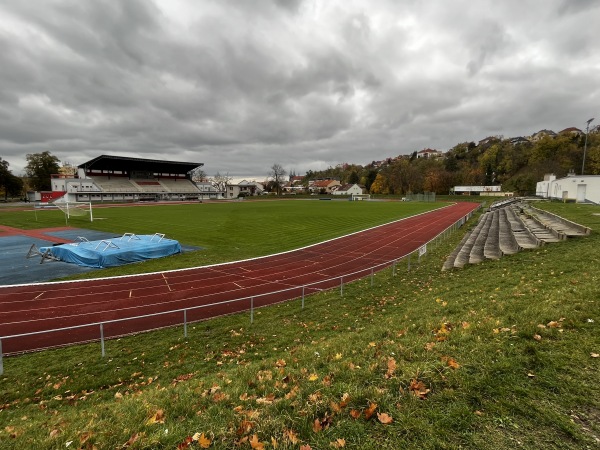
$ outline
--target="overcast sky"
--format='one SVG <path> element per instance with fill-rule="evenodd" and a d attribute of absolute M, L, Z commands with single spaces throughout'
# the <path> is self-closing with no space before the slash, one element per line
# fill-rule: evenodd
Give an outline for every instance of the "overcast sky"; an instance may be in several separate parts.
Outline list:
<path fill-rule="evenodd" d="M 49 151 L 63 162 L 78 165 L 101 154 L 204 163 L 205 173 L 264 180 L 274 162 L 299 175 L 345 162 L 361 164 L 426 148 L 445 151 L 462 141 L 477 141 L 491 135 L 525 136 L 544 128 L 559 131 L 572 125 L 584 130 L 587 119 L 600 116 L 600 1 L 590 0 L 305 0 L 0 0 L 0 154 L 16 176 L 22 174 L 27 154 Z"/>

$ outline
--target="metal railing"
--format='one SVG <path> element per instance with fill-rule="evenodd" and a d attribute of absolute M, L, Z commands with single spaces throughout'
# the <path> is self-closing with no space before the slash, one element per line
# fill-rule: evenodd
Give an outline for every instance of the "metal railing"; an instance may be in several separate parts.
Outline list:
<path fill-rule="evenodd" d="M 458 220 L 417 249 L 399 257 L 362 269 L 331 278 L 275 291 L 207 304 L 142 315 L 52 329 L 4 336 L 0 336 L 0 376 L 4 373 L 2 342 L 7 340 L 69 331 L 86 328 L 96 327 L 98 332 L 95 338 L 51 346 L 55 347 L 100 341 L 102 358 L 105 356 L 105 340 L 112 339 L 144 331 L 145 332 L 151 331 L 161 328 L 183 325 L 184 337 L 187 337 L 187 324 L 219 316 L 216 315 L 188 321 L 188 313 L 208 308 L 247 302 L 249 307 L 234 312 L 250 311 L 250 323 L 254 322 L 255 300 L 272 296 L 278 296 L 289 293 L 289 297 L 283 296 L 283 300 L 272 302 L 263 306 L 301 298 L 301 308 L 304 309 L 306 295 L 320 292 L 326 289 L 330 290 L 339 283 L 340 295 L 344 296 L 344 283 L 358 280 L 369 276 L 373 287 L 375 272 L 379 272 L 388 267 L 392 267 L 392 276 L 396 276 L 397 266 L 402 260 L 407 259 L 407 271 L 411 271 L 411 256 L 416 252 L 418 256 L 418 263 L 427 251 L 427 245 L 438 243 L 466 223 L 480 207 Z M 182 318 L 173 323 L 159 327 L 152 327 L 137 331 L 132 328 L 127 332 L 105 338 L 105 325 L 118 324 L 161 316 L 178 314 Z M 41 347 L 29 350 L 43 350 L 49 347 Z M 318 288 L 319 284 L 329 286 L 324 289 Z M 298 292 L 294 295 L 294 291 Z"/>

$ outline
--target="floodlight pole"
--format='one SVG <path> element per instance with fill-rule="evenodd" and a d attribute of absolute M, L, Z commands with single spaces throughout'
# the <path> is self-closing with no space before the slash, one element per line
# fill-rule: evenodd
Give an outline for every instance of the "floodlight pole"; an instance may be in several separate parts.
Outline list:
<path fill-rule="evenodd" d="M 593 118 L 592 118 L 587 121 L 585 140 L 584 146 L 584 150 L 582 166 L 581 175 L 584 175 L 585 161 L 586 157 L 587 143 L 590 123 L 595 119 Z"/>

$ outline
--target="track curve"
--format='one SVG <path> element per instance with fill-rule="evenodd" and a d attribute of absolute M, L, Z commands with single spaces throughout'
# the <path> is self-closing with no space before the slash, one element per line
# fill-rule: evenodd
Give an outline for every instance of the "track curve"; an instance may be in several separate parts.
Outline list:
<path fill-rule="evenodd" d="M 471 214 L 480 205 L 470 202 L 463 202 L 301 249 L 244 261 L 172 271 L 121 277 L 0 287 L 0 336 L 4 355 L 99 339 L 101 333 L 107 338 L 179 324 L 185 321 L 194 321 L 250 309 L 250 302 L 257 307 L 295 298 L 339 285 L 339 277 L 343 276 L 345 282 L 366 276 L 373 266 L 387 264 L 412 252 L 461 219 Z M 142 315 L 151 317 L 131 319 Z M 99 332 L 99 322 L 104 324 Z"/>

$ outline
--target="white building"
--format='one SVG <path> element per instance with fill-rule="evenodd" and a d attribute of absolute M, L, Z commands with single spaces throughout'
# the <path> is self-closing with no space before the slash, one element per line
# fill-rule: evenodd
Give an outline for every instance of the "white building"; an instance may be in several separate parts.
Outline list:
<path fill-rule="evenodd" d="M 228 184 L 226 187 L 226 198 L 236 198 L 240 197 L 260 195 L 264 191 L 264 187 L 260 182 L 243 180 L 236 184 Z"/>
<path fill-rule="evenodd" d="M 354 195 L 358 195 L 363 194 L 363 189 L 357 184 L 346 184 L 342 186 L 341 186 L 335 190 L 331 191 L 333 195 L 345 195 L 349 196 Z"/>
<path fill-rule="evenodd" d="M 536 195 L 543 198 L 556 199 L 564 201 L 574 201 L 579 203 L 586 202 L 592 202 L 600 205 L 600 175 L 580 175 L 570 174 L 566 177 L 557 179 L 555 175 L 549 174 L 544 177 L 544 180 L 536 184 Z"/>

